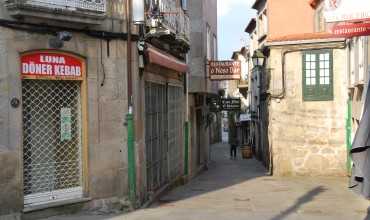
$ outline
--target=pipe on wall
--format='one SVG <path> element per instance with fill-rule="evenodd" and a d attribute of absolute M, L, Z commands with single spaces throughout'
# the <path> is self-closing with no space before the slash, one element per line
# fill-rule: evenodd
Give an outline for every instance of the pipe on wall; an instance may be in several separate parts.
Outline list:
<path fill-rule="evenodd" d="M 133 106 L 133 91 L 132 68 L 132 33 L 131 26 L 132 20 L 131 16 L 132 0 L 127 0 L 126 4 L 127 26 L 127 83 L 128 105 L 128 112 L 126 116 L 127 130 L 127 146 L 128 168 L 128 176 L 129 194 L 129 198 L 133 207 L 136 207 L 137 203 L 136 200 L 136 176 L 135 143 L 134 125 L 135 119 L 134 121 Z"/>
<path fill-rule="evenodd" d="M 286 94 L 286 73 L 285 69 L 286 65 L 286 55 L 290 53 L 311 50 L 333 49 L 344 49 L 346 48 L 346 44 L 342 45 L 334 46 L 324 46 L 316 45 L 297 48 L 291 47 L 293 48 L 283 50 L 282 53 L 281 60 L 282 58 L 282 91 L 278 94 L 270 94 L 270 97 L 273 99 L 281 99 L 285 98 Z"/>

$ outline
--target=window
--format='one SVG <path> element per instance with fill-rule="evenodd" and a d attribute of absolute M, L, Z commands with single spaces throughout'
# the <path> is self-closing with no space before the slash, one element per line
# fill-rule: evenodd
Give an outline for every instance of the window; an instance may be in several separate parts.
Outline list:
<path fill-rule="evenodd" d="M 207 41 L 207 59 L 210 60 L 212 59 L 212 55 L 211 40 L 211 32 L 210 27 L 207 23 L 206 27 L 207 39 L 206 37 Z"/>
<path fill-rule="evenodd" d="M 325 32 L 326 30 L 326 23 L 324 17 L 324 7 L 322 6 L 316 10 L 316 17 L 315 15 L 316 23 L 316 32 Z"/>
<path fill-rule="evenodd" d="M 331 50 L 318 50 L 316 51 L 311 51 L 303 53 L 303 101 L 328 101 L 333 100 L 333 55 Z"/>
<path fill-rule="evenodd" d="M 188 7 L 187 9 L 187 0 L 181 0 L 181 6 L 184 11 L 187 11 Z"/>
<path fill-rule="evenodd" d="M 218 52 L 217 39 L 216 35 L 213 35 L 213 59 L 216 60 L 217 60 L 218 56 Z"/>

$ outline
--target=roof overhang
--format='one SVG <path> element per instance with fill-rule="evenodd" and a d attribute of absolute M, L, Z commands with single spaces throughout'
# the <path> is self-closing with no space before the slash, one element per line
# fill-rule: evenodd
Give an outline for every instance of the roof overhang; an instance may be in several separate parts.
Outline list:
<path fill-rule="evenodd" d="M 346 39 L 344 38 L 327 38 L 325 39 L 312 39 L 300 40 L 282 41 L 267 42 L 266 45 L 268 47 L 277 46 L 294 45 L 313 44 L 328 43 L 332 43 L 345 42 Z"/>
<path fill-rule="evenodd" d="M 256 0 L 252 6 L 252 9 L 258 10 L 260 5 L 262 2 L 266 2 L 266 0 Z"/>
<path fill-rule="evenodd" d="M 245 33 L 246 32 L 250 34 L 254 33 L 253 32 L 256 28 L 256 19 L 254 18 L 252 18 L 245 29 Z"/>
<path fill-rule="evenodd" d="M 323 0 L 309 0 L 309 2 L 310 6 L 314 9 L 316 9 L 321 2 Z"/>

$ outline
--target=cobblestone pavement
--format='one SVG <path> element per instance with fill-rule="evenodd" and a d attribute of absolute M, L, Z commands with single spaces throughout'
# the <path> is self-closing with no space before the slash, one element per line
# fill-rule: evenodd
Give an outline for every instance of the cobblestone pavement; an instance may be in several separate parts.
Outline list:
<path fill-rule="evenodd" d="M 173 190 L 149 208 L 117 216 L 106 216 L 80 215 L 49 218 L 48 220 L 75 220 L 80 219 L 85 220 L 203 220 L 207 219 L 214 220 L 286 220 L 325 220 L 329 219 L 342 220 L 361 220 L 370 219 L 370 214 L 367 212 L 370 202 L 364 199 L 347 188 L 348 178 L 289 177 L 289 178 L 267 176 L 263 167 L 255 160 L 229 160 L 228 145 L 218 144 L 213 146 L 213 160 L 208 171 L 205 172 L 186 185 Z"/>

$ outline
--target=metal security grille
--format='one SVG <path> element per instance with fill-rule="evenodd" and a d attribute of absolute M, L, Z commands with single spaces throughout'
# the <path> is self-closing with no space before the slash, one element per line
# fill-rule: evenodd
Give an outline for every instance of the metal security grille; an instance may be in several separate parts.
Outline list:
<path fill-rule="evenodd" d="M 45 203 L 51 200 L 59 200 L 63 198 L 67 198 L 66 194 L 74 192 L 67 189 L 80 189 L 82 185 L 81 174 L 81 112 L 80 89 L 80 82 L 74 81 L 29 80 L 22 80 L 23 106 L 23 120 L 24 138 L 23 142 L 24 158 L 24 183 L 25 205 L 29 205 L 35 203 Z"/>
<path fill-rule="evenodd" d="M 183 88 L 174 86 L 169 86 L 168 89 L 168 140 L 169 160 L 170 178 L 173 179 L 181 175 L 182 167 L 183 139 L 183 95 Z"/>
<path fill-rule="evenodd" d="M 145 120 L 146 126 L 146 147 L 147 183 L 148 191 L 154 191 L 167 182 L 168 182 L 168 153 L 167 116 L 167 95 L 166 86 L 154 83 L 146 82 L 145 89 L 145 102 L 146 116 Z"/>
<path fill-rule="evenodd" d="M 154 191 L 169 181 L 181 175 L 182 171 L 183 135 L 183 87 L 169 86 L 148 82 L 146 82 L 145 96 L 146 110 L 146 147 L 147 169 L 147 183 L 148 191 Z"/>

